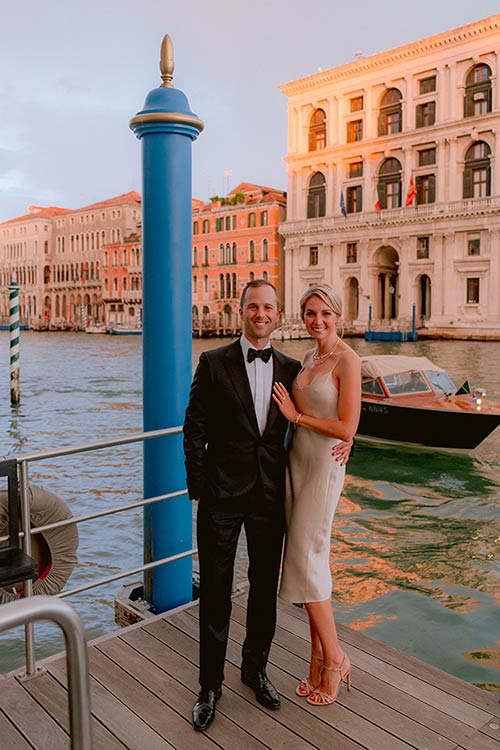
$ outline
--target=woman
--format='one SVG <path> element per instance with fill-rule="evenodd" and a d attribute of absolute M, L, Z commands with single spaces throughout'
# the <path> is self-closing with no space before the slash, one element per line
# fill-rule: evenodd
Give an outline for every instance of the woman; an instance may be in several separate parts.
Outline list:
<path fill-rule="evenodd" d="M 332 521 L 344 481 L 345 461 L 332 459 L 332 438 L 334 445 L 351 441 L 358 426 L 361 402 L 361 376 L 359 356 L 337 335 L 336 325 L 342 314 L 341 299 L 329 285 L 319 284 L 310 287 L 301 299 L 300 305 L 302 318 L 310 335 L 315 339 L 316 347 L 306 352 L 302 369 L 292 385 L 292 399 L 281 383 L 275 383 L 273 397 L 283 414 L 295 427 L 289 458 L 286 505 L 287 531 L 283 573 L 279 596 L 287 601 L 304 603 L 308 613 L 311 637 L 311 655 L 309 673 L 300 683 L 296 692 L 313 705 L 326 705 L 335 702 L 344 679 L 350 689 L 350 661 L 339 644 L 331 604 L 332 582 L 329 563 Z M 334 454 L 341 455 L 341 446 Z"/>

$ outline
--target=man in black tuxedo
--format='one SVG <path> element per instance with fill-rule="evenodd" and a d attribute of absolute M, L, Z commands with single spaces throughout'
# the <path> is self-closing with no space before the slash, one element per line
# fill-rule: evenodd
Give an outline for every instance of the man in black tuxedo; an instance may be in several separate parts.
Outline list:
<path fill-rule="evenodd" d="M 284 503 L 286 455 L 285 438 L 288 424 L 271 397 L 273 383 L 280 380 L 288 390 L 300 369 L 300 363 L 271 348 L 268 340 L 281 312 L 275 288 L 265 280 L 255 280 L 248 283 L 243 291 L 240 308 L 243 334 L 239 341 L 202 354 L 192 384 L 184 427 L 184 442 L 189 496 L 199 501 L 197 524 L 200 576 L 200 693 L 193 710 L 194 729 L 205 730 L 214 718 L 215 705 L 221 694 L 231 608 L 231 594 L 235 554 L 241 526 L 245 527 L 249 561 L 248 577 L 250 585 L 247 610 L 246 636 L 242 651 L 241 680 L 254 690 L 258 701 L 267 708 L 276 709 L 280 706 L 279 696 L 266 676 L 266 665 L 276 625 L 276 598 L 284 531 Z"/>

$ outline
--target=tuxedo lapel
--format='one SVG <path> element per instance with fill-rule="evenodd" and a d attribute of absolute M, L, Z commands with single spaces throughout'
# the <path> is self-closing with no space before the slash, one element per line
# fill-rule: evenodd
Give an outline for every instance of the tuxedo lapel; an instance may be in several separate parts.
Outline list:
<path fill-rule="evenodd" d="M 227 349 L 224 363 L 229 377 L 238 396 L 242 405 L 243 410 L 254 430 L 259 434 L 258 426 L 253 399 L 247 374 L 240 342 L 238 341 Z"/>
<path fill-rule="evenodd" d="M 273 384 L 278 381 L 283 381 L 285 372 L 282 356 L 280 352 L 273 348 Z M 271 428 L 276 418 L 280 412 L 278 407 L 271 394 L 271 399 L 267 422 L 265 430 L 266 431 Z"/>

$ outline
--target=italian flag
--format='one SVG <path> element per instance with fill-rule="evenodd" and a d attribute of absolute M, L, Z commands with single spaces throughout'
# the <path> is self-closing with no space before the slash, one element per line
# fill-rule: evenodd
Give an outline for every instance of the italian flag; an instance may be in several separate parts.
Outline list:
<path fill-rule="evenodd" d="M 378 190 L 378 185 L 376 181 L 374 184 L 374 189 L 373 198 L 375 211 L 380 212 L 381 208 Z"/>

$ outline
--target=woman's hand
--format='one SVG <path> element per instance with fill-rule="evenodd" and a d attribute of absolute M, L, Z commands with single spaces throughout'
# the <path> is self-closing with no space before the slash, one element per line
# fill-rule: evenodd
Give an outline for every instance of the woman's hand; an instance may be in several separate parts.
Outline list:
<path fill-rule="evenodd" d="M 295 422 L 296 419 L 299 413 L 296 409 L 294 404 L 287 390 L 281 382 L 275 382 L 273 389 L 273 398 L 282 413 L 288 421 Z"/>
<path fill-rule="evenodd" d="M 346 442 L 342 441 L 333 446 L 332 451 L 332 455 L 335 460 L 339 462 L 341 466 L 344 466 L 348 461 L 353 443 L 353 439 L 352 441 Z"/>

